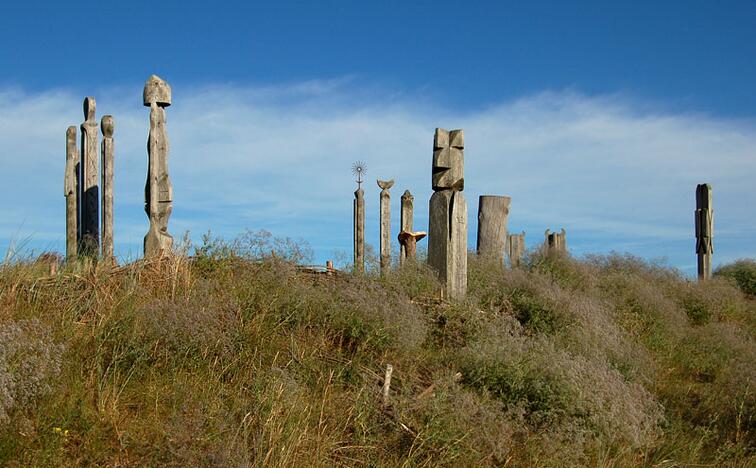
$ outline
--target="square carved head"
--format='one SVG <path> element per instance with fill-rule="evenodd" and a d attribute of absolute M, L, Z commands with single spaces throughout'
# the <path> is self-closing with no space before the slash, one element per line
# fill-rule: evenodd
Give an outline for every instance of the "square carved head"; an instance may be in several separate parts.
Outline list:
<path fill-rule="evenodd" d="M 432 174 L 432 187 L 434 191 L 450 189 L 460 191 L 464 189 L 464 133 L 461 129 L 449 131 L 438 128 L 435 130 L 434 141 L 433 163 Z"/>

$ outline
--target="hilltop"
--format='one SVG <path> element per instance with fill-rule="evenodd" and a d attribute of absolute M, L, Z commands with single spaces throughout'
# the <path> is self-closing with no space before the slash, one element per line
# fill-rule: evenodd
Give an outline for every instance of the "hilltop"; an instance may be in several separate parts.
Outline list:
<path fill-rule="evenodd" d="M 531 252 L 522 268 L 513 270 L 470 254 L 468 299 L 456 304 L 440 299 L 437 279 L 422 263 L 410 263 L 382 277 L 371 270 L 365 275 L 303 273 L 296 265 L 301 249 L 287 242 L 261 248 L 210 240 L 187 254 L 119 266 L 66 264 L 52 277 L 43 262 L 6 263 L 0 270 L 0 464 L 11 466 L 87 465 L 126 466 L 368 465 L 515 466 L 584 464 L 601 466 L 714 464 L 743 466 L 756 463 L 756 366 L 756 300 L 723 275 L 706 282 L 690 281 L 674 269 L 622 255 L 592 256 L 582 260 Z M 380 396 L 388 364 L 394 368 L 387 400 Z"/>

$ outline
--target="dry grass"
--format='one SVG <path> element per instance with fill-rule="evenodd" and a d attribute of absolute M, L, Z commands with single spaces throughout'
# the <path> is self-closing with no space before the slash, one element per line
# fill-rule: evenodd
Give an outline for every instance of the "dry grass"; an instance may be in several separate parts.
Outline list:
<path fill-rule="evenodd" d="M 308 465 L 383 466 L 517 466 L 581 464 L 607 466 L 704 464 L 742 466 L 755 463 L 756 303 L 725 279 L 703 283 L 689 282 L 674 270 L 617 255 L 577 260 L 532 253 L 524 269 L 510 270 L 471 255 L 469 299 L 457 305 L 439 301 L 437 280 L 422 264 L 410 264 L 386 275 L 320 277 L 298 273 L 292 260 L 305 259 L 307 250 L 294 243 L 250 235 L 228 244 L 208 236 L 192 258 L 182 255 L 117 268 L 81 263 L 63 266 L 51 277 L 48 265 L 40 262 L 7 263 L 0 268 L 0 464 L 11 466 L 43 465 L 296 466 Z M 383 370 L 388 362 L 395 367 L 388 405 L 380 398 Z"/>

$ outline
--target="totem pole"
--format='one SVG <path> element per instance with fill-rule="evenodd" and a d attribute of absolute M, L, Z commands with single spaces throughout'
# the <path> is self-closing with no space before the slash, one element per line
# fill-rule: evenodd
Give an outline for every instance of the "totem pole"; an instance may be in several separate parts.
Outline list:
<path fill-rule="evenodd" d="M 80 253 L 95 257 L 99 255 L 99 183 L 98 126 L 95 118 L 96 104 L 94 97 L 86 97 L 83 106 L 85 120 L 81 125 L 81 156 L 80 160 L 81 172 L 81 186 L 80 190 L 81 202 L 81 216 L 80 233 L 81 242 Z"/>
<path fill-rule="evenodd" d="M 364 272 L 365 264 L 364 254 L 365 226 L 365 212 L 364 191 L 360 188 L 366 168 L 364 162 L 358 161 L 352 165 L 352 171 L 357 178 L 358 187 L 354 194 L 355 198 L 353 202 L 353 225 L 354 233 L 353 237 L 354 243 L 354 251 L 353 255 L 354 267 L 355 272 Z"/>
<path fill-rule="evenodd" d="M 407 189 L 401 197 L 401 229 L 398 238 L 400 245 L 400 265 L 404 264 L 405 260 L 410 259 L 414 260 L 416 256 L 416 246 L 417 242 L 425 237 L 428 233 L 422 231 L 416 232 L 413 231 L 413 206 L 414 198 Z"/>
<path fill-rule="evenodd" d="M 390 215 L 390 189 L 394 184 L 394 179 L 386 181 L 376 180 L 380 189 L 381 187 L 380 198 L 380 264 L 381 272 L 384 273 L 390 269 L 391 263 L 391 252 L 390 229 L 391 222 Z"/>
<path fill-rule="evenodd" d="M 103 139 L 101 144 L 102 172 L 102 178 L 101 182 L 102 190 L 102 257 L 108 261 L 114 261 L 113 211 L 114 199 L 114 141 L 113 137 L 114 127 L 114 121 L 112 115 L 106 115 L 102 118 L 100 127 L 103 134 Z"/>
<path fill-rule="evenodd" d="M 479 198 L 478 221 L 477 250 L 478 255 L 497 259 L 501 263 L 503 263 L 505 247 L 507 238 L 507 227 L 509 210 L 511 198 L 505 196 L 481 195 Z"/>
<path fill-rule="evenodd" d="M 698 184 L 696 190 L 695 230 L 696 238 L 696 247 L 698 270 L 698 278 L 705 281 L 711 277 L 712 269 L 713 239 L 713 217 L 712 194 L 712 188 L 710 184 Z"/>
<path fill-rule="evenodd" d="M 400 234 L 403 232 L 412 232 L 413 226 L 413 222 L 414 198 L 408 189 L 405 191 L 401 197 L 400 218 Z M 400 253 L 399 260 L 401 265 L 406 257 L 405 245 L 400 243 Z"/>
<path fill-rule="evenodd" d="M 429 228 L 428 263 L 438 274 L 447 296 L 454 301 L 465 297 L 467 286 L 467 203 L 462 192 L 464 188 L 464 130 L 449 131 L 439 128 L 435 130 L 432 175 L 432 187 L 434 191 L 429 204 Z"/>
<path fill-rule="evenodd" d="M 161 255 L 171 252 L 173 237 L 167 232 L 168 221 L 172 211 L 173 190 L 168 171 L 168 165 L 169 143 L 166 128 L 166 115 L 165 108 L 171 105 L 171 89 L 169 85 L 156 75 L 152 75 L 145 84 L 143 94 L 143 104 L 150 108 L 150 129 L 148 139 L 148 173 L 145 190 L 145 210 L 150 220 L 150 228 L 144 239 L 144 257 Z"/>
<path fill-rule="evenodd" d="M 66 200 L 66 256 L 69 261 L 75 259 L 78 253 L 79 233 L 79 216 L 78 212 L 79 202 L 79 159 L 78 150 L 76 142 L 76 126 L 68 126 L 66 134 L 66 159 L 64 183 L 64 193 Z"/>

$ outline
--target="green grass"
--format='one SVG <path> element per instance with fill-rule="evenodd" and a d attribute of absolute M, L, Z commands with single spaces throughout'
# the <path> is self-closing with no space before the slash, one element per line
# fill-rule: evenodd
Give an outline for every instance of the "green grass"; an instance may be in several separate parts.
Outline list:
<path fill-rule="evenodd" d="M 227 244 L 208 235 L 192 259 L 184 255 L 118 268 L 78 264 L 64 266 L 52 278 L 43 262 L 7 262 L 0 267 L 0 466 L 120 465 L 125 466 L 303 466 L 316 465 L 419 466 L 712 465 L 747 466 L 756 463 L 756 430 L 754 384 L 756 376 L 756 301 L 725 277 L 693 283 L 672 269 L 617 255 L 591 257 L 585 261 L 532 254 L 522 269 L 510 270 L 470 255 L 469 298 L 455 305 L 439 300 L 439 284 L 425 265 L 412 263 L 385 275 L 325 277 L 299 273 L 294 262 L 306 258 L 307 250 L 291 243 L 252 236 Z M 388 405 L 379 396 L 387 363 L 395 367 Z"/>

